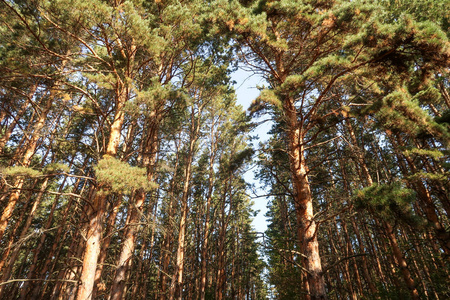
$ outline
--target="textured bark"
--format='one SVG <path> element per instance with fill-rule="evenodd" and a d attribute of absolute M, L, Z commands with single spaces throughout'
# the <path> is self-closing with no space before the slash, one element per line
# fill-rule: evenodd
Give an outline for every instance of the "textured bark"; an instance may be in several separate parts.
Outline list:
<path fill-rule="evenodd" d="M 82 268 L 82 272 L 80 278 L 80 285 L 78 289 L 77 298 L 79 300 L 88 300 L 92 297 L 98 258 L 100 253 L 101 248 L 102 230 L 106 208 L 106 195 L 102 191 L 97 193 L 92 204 L 93 209 L 90 215 L 88 229 L 86 237 L 86 247 L 84 253 Z"/>
<path fill-rule="evenodd" d="M 121 252 L 119 256 L 119 259 L 109 298 L 111 300 L 118 300 L 123 298 L 126 280 L 126 274 L 131 265 L 133 252 L 136 246 L 136 236 L 139 228 L 138 224 L 141 216 L 144 202 L 146 198 L 146 191 L 142 190 L 138 190 L 134 199 L 134 204 L 131 200 L 128 209 L 130 216 L 127 220 L 125 232 Z M 147 170 L 147 180 L 153 183 L 155 174 L 155 168 L 158 146 L 158 137 L 159 119 L 157 111 L 153 111 L 150 117 L 150 121 L 147 130 L 148 130 L 146 139 L 142 146 L 142 164 Z"/>
<path fill-rule="evenodd" d="M 108 252 L 107 250 L 109 247 L 114 230 L 116 230 L 115 225 L 116 220 L 119 209 L 122 203 L 123 198 L 123 194 L 119 194 L 114 201 L 112 209 L 108 209 L 109 213 L 105 231 L 105 237 L 102 241 L 102 247 L 104 250 L 100 252 L 97 265 L 93 294 L 93 298 L 99 297 L 101 292 L 103 295 L 105 292 L 105 286 L 101 279 L 104 267 L 104 263 L 106 259 Z"/>
<path fill-rule="evenodd" d="M 89 223 L 86 236 L 86 246 L 83 257 L 82 272 L 80 278 L 80 283 L 77 294 L 77 300 L 88 300 L 92 298 L 93 292 L 93 288 L 95 281 L 95 276 L 99 254 L 100 254 L 103 225 L 106 209 L 106 194 L 107 190 L 103 187 L 100 187 L 92 200 L 90 211 L 88 215 Z M 120 135 L 125 116 L 122 110 L 125 100 L 119 98 L 117 104 L 117 112 L 111 126 L 110 133 L 106 150 L 106 154 L 112 157 L 116 156 L 119 147 Z"/>
<path fill-rule="evenodd" d="M 294 189 L 294 199 L 297 221 L 299 228 L 298 236 L 301 247 L 300 248 L 304 256 L 303 262 L 307 272 L 307 284 L 308 282 L 307 292 L 311 299 L 326 299 L 325 283 L 322 271 L 322 267 L 317 236 L 317 225 L 314 219 L 314 215 L 311 190 L 308 178 L 308 171 L 304 155 L 304 148 L 303 139 L 306 132 L 303 132 L 297 119 L 297 113 L 293 99 L 287 98 L 284 104 L 284 110 L 288 127 L 288 151 L 290 162 L 290 166 Z"/>

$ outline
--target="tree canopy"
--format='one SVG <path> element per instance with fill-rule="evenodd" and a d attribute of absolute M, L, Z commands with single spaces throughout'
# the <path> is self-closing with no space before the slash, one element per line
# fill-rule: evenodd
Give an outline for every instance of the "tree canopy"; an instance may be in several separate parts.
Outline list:
<path fill-rule="evenodd" d="M 338 299 L 445 299 L 449 297 L 450 261 L 450 160 L 449 1 L 277 0 L 146 1 L 142 0 L 1 0 L 0 13 L 0 299 Z M 238 104 L 233 72 L 240 68 L 263 79 L 259 97 L 248 100 L 248 110 Z M 253 227 L 254 201 L 266 200 L 268 229 L 263 233 Z M 268 140 L 257 140 L 261 117 L 272 122 Z M 252 169 L 258 184 L 248 179 Z"/>

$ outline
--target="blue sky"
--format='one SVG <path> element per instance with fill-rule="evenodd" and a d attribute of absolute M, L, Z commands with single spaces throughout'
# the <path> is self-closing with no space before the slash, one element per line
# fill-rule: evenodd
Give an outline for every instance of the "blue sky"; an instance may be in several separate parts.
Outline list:
<path fill-rule="evenodd" d="M 236 82 L 235 86 L 237 97 L 237 102 L 245 108 L 243 109 L 247 109 L 255 98 L 259 95 L 259 91 L 256 87 L 264 84 L 264 80 L 258 75 L 251 75 L 253 74 L 240 69 L 232 74 L 232 79 Z M 263 197 L 258 198 L 253 198 L 254 204 L 253 208 L 260 211 L 253 221 L 253 226 L 257 232 L 263 232 L 266 230 L 267 226 L 266 218 L 264 216 L 267 210 L 267 199 Z M 259 136 L 259 140 L 254 143 L 256 147 L 259 142 L 263 142 L 269 138 L 268 131 L 271 125 L 267 123 L 262 124 L 251 134 Z M 256 192 L 260 195 L 267 193 L 262 190 L 258 181 L 254 179 L 254 167 L 245 174 L 245 178 L 247 182 L 255 184 L 257 188 Z M 250 195 L 254 194 L 250 191 L 249 191 Z"/>

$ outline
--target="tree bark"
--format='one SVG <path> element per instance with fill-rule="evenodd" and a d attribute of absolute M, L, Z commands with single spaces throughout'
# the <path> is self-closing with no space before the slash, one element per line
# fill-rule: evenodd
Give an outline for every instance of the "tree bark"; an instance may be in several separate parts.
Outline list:
<path fill-rule="evenodd" d="M 131 201 L 128 209 L 130 216 L 127 221 L 122 247 L 114 279 L 109 298 L 111 300 L 118 300 L 123 298 L 126 283 L 125 279 L 127 271 L 130 268 L 132 260 L 131 260 L 136 244 L 136 237 L 139 227 L 137 224 L 141 216 L 144 202 L 147 194 L 145 190 L 137 190 L 134 202 Z M 145 141 L 142 146 L 142 164 L 147 170 L 147 180 L 153 183 L 155 175 L 155 166 L 157 157 L 158 141 L 159 115 L 157 111 L 152 111 L 147 129 L 148 130 Z"/>
<path fill-rule="evenodd" d="M 308 171 L 304 155 L 304 148 L 303 139 L 306 132 L 303 132 L 297 119 L 297 112 L 292 98 L 287 98 L 284 104 L 284 110 L 288 127 L 288 151 L 290 162 L 290 166 L 294 189 L 294 199 L 297 221 L 299 228 L 298 236 L 301 247 L 301 251 L 304 255 L 303 261 L 308 274 L 306 276 L 308 285 L 307 292 L 311 300 L 322 299 L 326 299 L 325 283 L 322 271 L 322 267 L 317 236 L 317 225 L 314 219 L 314 214 L 310 184 L 308 178 Z"/>
<path fill-rule="evenodd" d="M 106 209 L 106 194 L 107 190 L 103 187 L 100 187 L 95 194 L 92 202 L 88 219 L 89 219 L 89 223 L 86 238 L 86 247 L 84 253 L 82 268 L 82 272 L 80 278 L 80 283 L 77 294 L 77 300 L 88 300 L 92 298 L 98 258 L 100 253 L 103 225 Z M 107 147 L 106 154 L 112 157 L 116 156 L 119 146 L 121 131 L 125 115 L 122 109 L 125 102 L 126 101 L 119 96 L 116 109 L 117 111 L 113 122 L 111 126 L 109 138 Z"/>

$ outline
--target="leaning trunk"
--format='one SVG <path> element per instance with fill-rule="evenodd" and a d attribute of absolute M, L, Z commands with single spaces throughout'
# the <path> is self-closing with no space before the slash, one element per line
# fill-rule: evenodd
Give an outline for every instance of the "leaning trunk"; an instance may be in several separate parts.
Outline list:
<path fill-rule="evenodd" d="M 54 91 L 51 91 L 49 96 L 45 101 L 45 106 L 33 128 L 33 133 L 23 153 L 23 157 L 20 164 L 22 166 L 28 167 L 35 152 L 38 145 L 38 142 L 41 137 L 41 132 L 45 125 L 46 119 L 47 121 L 47 116 L 50 111 L 52 105 L 53 95 Z M 18 178 L 14 184 L 14 191 L 12 192 L 0 218 L 0 240 L 1 240 L 5 231 L 9 221 L 13 214 L 15 206 L 19 200 L 24 182 L 24 178 Z M 20 153 L 20 149 L 18 149 L 18 153 Z"/>

